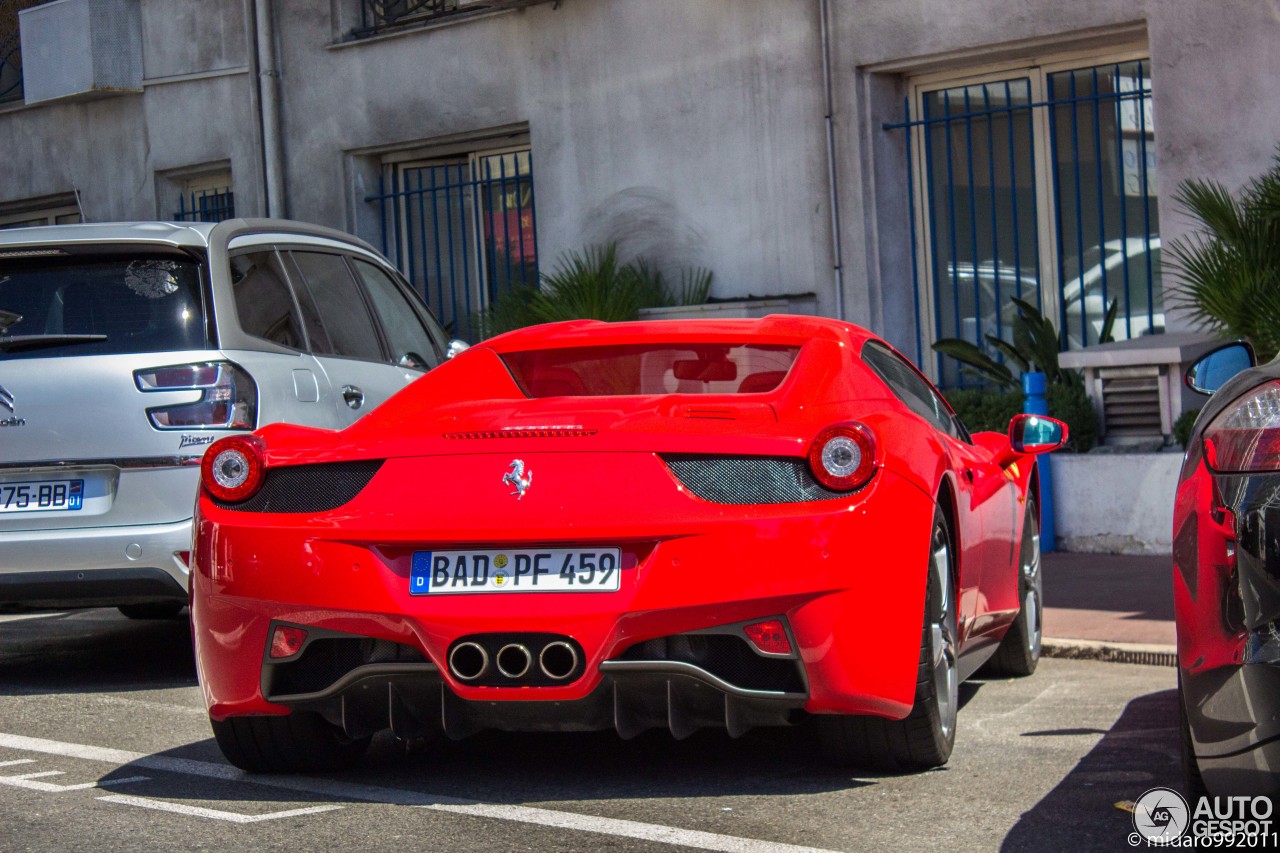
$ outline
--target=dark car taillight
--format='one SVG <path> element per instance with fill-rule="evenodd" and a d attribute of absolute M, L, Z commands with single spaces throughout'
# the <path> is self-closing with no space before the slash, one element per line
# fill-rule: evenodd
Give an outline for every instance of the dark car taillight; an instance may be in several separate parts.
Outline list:
<path fill-rule="evenodd" d="M 229 362 L 207 362 L 152 368 L 134 371 L 136 386 L 145 393 L 166 391 L 197 390 L 202 392 L 201 398 L 195 402 L 147 409 L 148 417 L 155 428 L 165 430 L 204 428 L 251 430 L 256 427 L 257 391 L 256 384 L 246 371 Z"/>
<path fill-rule="evenodd" d="M 852 491 L 868 482 L 875 470 L 876 454 L 874 438 L 869 428 L 858 422 L 847 422 L 828 427 L 818 434 L 811 445 L 808 456 L 811 470 L 815 478 L 826 488 L 836 491 Z"/>
<path fill-rule="evenodd" d="M 1271 381 L 1248 392 L 1235 400 L 1214 418 L 1204 432 L 1205 455 L 1208 466 L 1214 471 L 1231 473 L 1280 470 L 1280 381 Z"/>
<path fill-rule="evenodd" d="M 261 488 L 265 475 L 264 453 L 265 445 L 261 439 L 253 435 L 225 438 L 212 444 L 204 454 L 201 464 L 202 481 L 204 486 L 212 496 L 219 500 L 231 503 L 241 502 L 253 496 Z"/>

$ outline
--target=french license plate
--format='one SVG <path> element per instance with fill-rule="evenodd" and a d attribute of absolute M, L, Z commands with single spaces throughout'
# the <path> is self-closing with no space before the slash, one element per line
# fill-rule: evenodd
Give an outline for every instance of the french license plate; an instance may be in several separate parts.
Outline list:
<path fill-rule="evenodd" d="M 537 550 L 468 550 L 418 551 L 413 554 L 410 579 L 410 592 L 414 595 L 562 592 L 611 592 L 620 589 L 621 554 L 618 548 L 578 549 L 548 549 Z"/>
<path fill-rule="evenodd" d="M 0 482 L 0 514 L 26 512 L 79 510 L 83 508 L 84 492 L 84 480 L 48 480 L 33 482 Z"/>

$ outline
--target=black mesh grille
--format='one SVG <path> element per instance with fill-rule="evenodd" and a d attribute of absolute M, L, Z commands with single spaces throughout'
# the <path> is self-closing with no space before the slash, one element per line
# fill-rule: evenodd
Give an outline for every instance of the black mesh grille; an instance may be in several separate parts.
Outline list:
<path fill-rule="evenodd" d="M 281 663 L 271 663 L 269 696 L 283 696 L 312 693 L 324 690 L 344 675 L 357 667 L 372 663 L 421 662 L 426 660 L 420 652 L 412 647 L 387 641 L 353 637 L 349 638 L 323 638 L 312 641 L 298 659 Z"/>
<path fill-rule="evenodd" d="M 225 509 L 248 512 L 296 513 L 314 513 L 332 510 L 349 502 L 364 488 L 383 464 L 383 460 L 289 466 L 268 468 L 261 490 L 247 500 L 237 503 L 230 503 L 211 497 L 216 505 Z"/>
<path fill-rule="evenodd" d="M 618 659 L 642 661 L 667 660 L 693 664 L 734 686 L 746 689 L 786 692 L 804 692 L 804 686 L 795 660 L 763 657 L 753 652 L 745 639 L 727 635 L 705 634 L 687 634 L 649 640 L 630 647 Z"/>
<path fill-rule="evenodd" d="M 730 456 L 714 455 L 668 455 L 661 456 L 670 469 L 686 488 L 702 499 L 720 504 L 775 504 L 827 500 L 846 497 L 848 493 L 829 490 L 818 483 L 811 473 L 806 460 L 788 457 Z"/>

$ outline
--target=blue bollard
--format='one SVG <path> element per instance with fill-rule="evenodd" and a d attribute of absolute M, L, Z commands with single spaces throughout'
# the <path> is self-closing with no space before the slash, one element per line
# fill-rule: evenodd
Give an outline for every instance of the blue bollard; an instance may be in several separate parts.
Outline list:
<path fill-rule="evenodd" d="M 1054 521 L 1054 508 L 1051 454 L 1043 454 L 1036 458 L 1036 463 L 1039 467 L 1040 479 L 1041 552 L 1051 552 L 1055 550 L 1056 532 Z M 1027 372 L 1022 375 L 1022 386 L 1025 397 L 1023 411 L 1028 414 L 1049 415 L 1045 393 L 1047 382 L 1046 375 L 1041 372 Z"/>

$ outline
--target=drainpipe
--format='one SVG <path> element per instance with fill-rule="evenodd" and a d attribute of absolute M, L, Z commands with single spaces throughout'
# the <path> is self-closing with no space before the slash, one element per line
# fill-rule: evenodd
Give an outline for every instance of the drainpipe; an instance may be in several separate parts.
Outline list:
<path fill-rule="evenodd" d="M 276 59 L 275 38 L 270 0 L 253 0 L 256 36 L 256 61 L 258 73 L 259 97 L 267 210 L 267 216 L 280 219 L 286 215 L 282 140 L 280 134 L 279 71 Z"/>
<path fill-rule="evenodd" d="M 825 103 L 825 121 L 827 152 L 829 200 L 833 246 L 833 260 L 836 318 L 845 320 L 842 259 L 842 245 L 838 197 L 838 186 L 835 155 L 834 111 L 831 80 L 831 63 L 828 0 L 819 0 L 823 79 Z"/>

